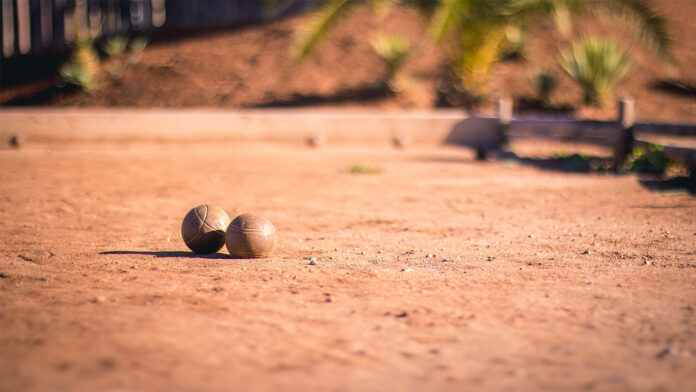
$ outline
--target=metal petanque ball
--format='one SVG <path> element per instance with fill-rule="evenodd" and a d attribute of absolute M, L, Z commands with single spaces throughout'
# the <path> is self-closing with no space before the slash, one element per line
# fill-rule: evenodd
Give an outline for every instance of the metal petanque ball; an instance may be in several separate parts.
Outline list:
<path fill-rule="evenodd" d="M 266 218 L 261 216 L 249 214 L 241 214 L 232 221 L 227 229 L 225 236 L 225 242 L 230 255 L 240 258 L 259 258 L 268 257 L 274 251 L 276 244 L 276 230 L 272 223 Z"/>
<path fill-rule="evenodd" d="M 225 232 L 230 222 L 230 218 L 226 212 L 217 206 L 204 204 L 191 209 L 184 218 L 181 227 L 182 238 L 188 247 L 194 252 L 198 254 L 208 254 L 217 252 L 224 245 L 225 239 Z"/>

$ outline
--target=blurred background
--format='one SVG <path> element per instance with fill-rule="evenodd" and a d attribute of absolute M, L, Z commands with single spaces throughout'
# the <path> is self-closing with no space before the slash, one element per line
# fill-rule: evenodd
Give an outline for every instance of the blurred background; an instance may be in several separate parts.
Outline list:
<path fill-rule="evenodd" d="M 515 111 L 597 119 L 616 118 L 616 96 L 635 97 L 638 120 L 696 123 L 696 29 L 690 25 L 696 6 L 693 0 L 615 0 L 602 3 L 578 0 L 522 1 L 354 0 L 2 0 L 2 50 L 0 104 L 4 106 L 191 107 L 244 108 L 318 106 L 349 108 L 407 109 L 460 108 L 473 112 L 494 113 L 497 97 L 512 96 Z M 591 57 L 603 65 L 598 69 L 587 69 Z"/>

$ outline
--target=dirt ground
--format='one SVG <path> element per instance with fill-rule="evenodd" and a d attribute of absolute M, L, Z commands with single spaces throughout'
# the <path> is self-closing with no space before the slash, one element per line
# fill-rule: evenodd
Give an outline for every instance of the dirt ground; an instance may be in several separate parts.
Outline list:
<path fill-rule="evenodd" d="M 641 186 L 634 175 L 616 176 L 562 173 L 502 162 L 475 162 L 468 150 L 439 146 L 412 146 L 404 150 L 372 143 L 337 143 L 312 149 L 301 143 L 247 142 L 202 143 L 29 143 L 20 150 L 0 150 L 0 348 L 0 391 L 242 390 L 382 391 L 543 390 L 695 391 L 696 385 L 696 200 L 690 194 L 654 194 Z M 200 203 L 217 204 L 232 216 L 249 211 L 263 214 L 275 224 L 280 240 L 276 255 L 267 259 L 230 259 L 225 251 L 208 257 L 190 254 L 180 237 L 180 221 L 189 209 Z M 350 173 L 355 164 L 378 170 L 372 174 Z"/>

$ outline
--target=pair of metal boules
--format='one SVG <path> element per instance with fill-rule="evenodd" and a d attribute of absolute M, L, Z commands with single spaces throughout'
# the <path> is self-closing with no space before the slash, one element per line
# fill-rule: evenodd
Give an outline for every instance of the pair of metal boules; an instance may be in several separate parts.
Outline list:
<path fill-rule="evenodd" d="M 231 220 L 228 214 L 221 208 L 213 205 L 204 204 L 191 209 L 184 217 L 181 228 L 182 237 L 187 246 L 194 252 L 198 254 L 209 254 L 217 252 L 225 245 L 231 256 L 239 258 L 260 258 L 270 256 L 276 246 L 276 230 L 272 223 L 265 217 L 248 213 L 242 214 Z"/>

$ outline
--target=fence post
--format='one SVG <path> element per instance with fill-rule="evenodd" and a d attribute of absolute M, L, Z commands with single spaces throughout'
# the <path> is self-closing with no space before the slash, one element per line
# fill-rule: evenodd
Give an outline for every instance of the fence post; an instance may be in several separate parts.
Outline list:
<path fill-rule="evenodd" d="M 625 163 L 628 156 L 632 153 L 634 140 L 633 128 L 635 123 L 635 101 L 631 98 L 621 98 L 618 102 L 618 124 L 620 128 L 619 132 L 619 136 L 614 147 L 614 160 L 615 168 L 619 168 Z"/>
<path fill-rule="evenodd" d="M 493 145 L 478 147 L 476 151 L 476 160 L 485 160 L 486 158 L 487 149 L 493 148 L 499 150 L 503 148 L 507 142 L 506 132 L 512 119 L 513 106 L 511 97 L 500 97 L 497 103 L 497 117 L 498 123 L 496 139 Z"/>

